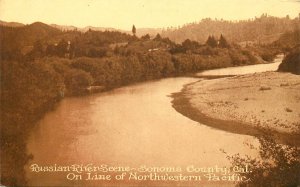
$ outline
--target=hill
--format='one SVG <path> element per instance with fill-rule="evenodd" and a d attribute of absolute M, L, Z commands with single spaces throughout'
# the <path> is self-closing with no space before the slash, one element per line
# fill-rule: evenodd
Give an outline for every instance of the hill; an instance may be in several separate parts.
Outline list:
<path fill-rule="evenodd" d="M 24 24 L 16 22 L 9 22 L 1 21 L 0 19 L 0 24 L 1 26 L 14 27 L 20 27 L 24 26 Z"/>
<path fill-rule="evenodd" d="M 68 31 L 77 30 L 78 28 L 74 26 L 70 25 L 71 26 L 67 25 L 62 25 L 54 24 L 50 24 L 50 26 L 51 26 L 58 29 L 62 31 Z"/>
<path fill-rule="evenodd" d="M 0 49 L 2 58 L 4 57 L 11 58 L 11 56 L 17 56 L 21 53 L 25 54 L 31 50 L 33 45 L 36 41 L 42 40 L 46 40 L 47 38 L 51 38 L 61 33 L 61 31 L 46 24 L 39 22 L 35 22 L 35 23 L 28 25 L 17 27 L 10 27 L 1 25 L 0 28 L 0 39 L 1 47 Z"/>
<path fill-rule="evenodd" d="M 182 42 L 186 39 L 194 40 L 199 42 L 204 43 L 209 35 L 213 35 L 218 36 L 221 34 L 225 35 L 229 41 L 236 42 L 251 41 L 257 43 L 270 43 L 278 39 L 280 35 L 285 32 L 293 30 L 296 28 L 300 28 L 300 22 L 299 18 L 291 19 L 288 17 L 284 18 L 280 18 L 269 16 L 264 13 L 261 17 L 253 19 L 238 21 L 233 22 L 233 21 L 218 20 L 216 19 L 214 20 L 209 18 L 201 20 L 200 22 L 196 23 L 187 24 L 180 28 L 173 28 L 165 30 L 161 33 L 163 37 L 168 37 L 172 40 L 178 43 Z"/>
<path fill-rule="evenodd" d="M 3 26 L 3 25 L 0 26 L 0 30 L 1 36 L 0 36 L 2 45 L 3 44 L 10 44 L 14 43 L 19 45 L 20 46 L 28 45 L 32 45 L 35 41 L 47 38 L 48 37 L 52 37 L 56 35 L 61 33 L 60 30 L 59 30 L 48 25 L 40 22 L 35 22 L 35 23 L 28 25 L 16 27 Z"/>
<path fill-rule="evenodd" d="M 115 31 L 124 33 L 129 34 L 130 34 L 131 36 L 132 32 L 131 30 L 125 30 L 117 29 L 109 27 L 96 27 L 94 26 L 78 27 L 70 25 L 64 25 L 52 24 L 49 26 L 51 26 L 58 29 L 62 31 L 75 31 L 86 32 L 90 30 L 95 31 L 103 31 L 101 32 L 108 31 Z M 154 37 L 158 34 L 161 34 L 163 29 L 161 28 L 137 28 L 136 32 L 136 36 L 140 37 L 144 35 L 148 34 L 152 37 Z"/>
<path fill-rule="evenodd" d="M 45 51 L 50 50 L 50 54 L 55 53 L 61 53 L 59 52 L 53 52 L 57 49 L 59 51 L 63 51 L 55 46 L 61 47 L 61 45 L 68 46 L 68 42 L 72 42 L 72 48 L 76 43 L 76 49 L 74 48 L 72 49 L 76 50 L 78 55 L 98 56 L 96 57 L 102 56 L 107 49 L 112 44 L 116 45 L 121 43 L 123 45 L 134 39 L 135 38 L 131 35 L 117 31 L 95 31 L 93 27 L 89 27 L 87 31 L 84 33 L 75 29 L 64 31 L 62 31 L 63 26 L 56 25 L 55 27 L 40 22 L 36 22 L 32 24 L 20 27 L 16 27 L 0 26 L 0 41 L 1 45 L 0 50 L 2 59 L 15 59 L 23 55 L 26 55 L 34 50 L 36 52 L 41 51 Z M 73 28 L 72 26 L 67 28 Z"/>

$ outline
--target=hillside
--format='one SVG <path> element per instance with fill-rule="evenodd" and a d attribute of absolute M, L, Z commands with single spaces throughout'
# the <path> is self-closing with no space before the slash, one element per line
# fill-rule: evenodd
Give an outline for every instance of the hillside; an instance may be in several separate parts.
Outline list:
<path fill-rule="evenodd" d="M 128 34 L 132 34 L 132 31 L 130 30 L 124 30 L 108 27 L 100 27 L 92 26 L 78 27 L 71 25 L 65 25 L 53 24 L 49 24 L 49 26 L 53 27 L 61 31 L 67 32 L 68 31 L 73 31 L 86 32 L 90 30 L 95 31 L 103 31 L 101 32 L 108 31 L 115 31 L 124 33 Z M 136 33 L 137 36 L 140 37 L 144 35 L 148 34 L 152 37 L 155 37 L 157 33 L 158 34 L 161 34 L 163 29 L 161 28 L 137 28 Z M 1 21 L 0 19 L 0 26 L 9 27 L 22 27 L 27 26 L 21 23 L 15 22 L 11 22 Z"/>
<path fill-rule="evenodd" d="M 270 43 L 278 39 L 280 35 L 285 32 L 293 30 L 296 28 L 300 28 L 300 22 L 299 18 L 291 19 L 288 17 L 284 18 L 280 18 L 269 16 L 264 13 L 261 17 L 253 19 L 238 21 L 237 22 L 213 19 L 208 18 L 204 19 L 197 23 L 193 23 L 185 25 L 181 28 L 169 29 L 163 31 L 162 34 L 163 37 L 168 37 L 172 40 L 178 43 L 183 41 L 188 38 L 188 39 L 197 41 L 201 43 L 204 43 L 209 35 L 213 35 L 218 36 L 221 34 L 225 35 L 229 41 L 238 42 L 247 41 L 251 41 L 257 43 Z"/>
<path fill-rule="evenodd" d="M 34 23 L 29 25 L 17 27 L 3 26 L 2 24 L 0 27 L 0 38 L 1 43 L 6 45 L 13 44 L 20 46 L 32 45 L 35 41 L 44 39 L 50 37 L 52 37 L 61 33 L 59 30 L 48 25 L 40 22 L 36 22 Z"/>
<path fill-rule="evenodd" d="M 197 22 L 186 24 L 181 27 L 162 29 L 164 28 L 142 28 L 136 27 L 136 35 L 139 37 L 148 34 L 152 37 L 159 33 L 163 37 L 167 37 L 171 40 L 177 43 L 180 43 L 187 39 L 197 41 L 201 43 L 205 42 L 209 35 L 220 36 L 218 35 L 224 34 L 229 41 L 238 43 L 242 42 L 258 43 L 262 44 L 271 43 L 279 39 L 283 33 L 290 32 L 296 29 L 300 29 L 300 22 L 299 18 L 290 19 L 289 17 L 281 18 L 271 16 L 264 14 L 259 17 L 255 17 L 255 19 L 242 20 L 238 21 L 227 21 L 222 19 L 220 20 L 207 18 Z M 113 28 L 89 26 L 84 27 L 80 27 L 65 25 L 52 24 L 47 26 L 54 28 L 60 31 L 73 31 L 86 32 L 90 30 L 95 31 L 114 31 L 128 34 L 132 34 L 131 30 L 122 30 Z M 13 28 L 19 27 L 20 28 L 25 28 L 35 24 L 25 25 L 21 23 L 0 21 L 0 26 L 3 26 Z"/>
<path fill-rule="evenodd" d="M 70 41 L 80 48 L 81 53 L 96 53 L 100 51 L 101 54 L 104 48 L 109 48 L 109 44 L 127 43 L 134 38 L 133 36 L 123 33 L 116 31 L 95 31 L 89 27 L 88 31 L 83 33 L 74 29 L 67 31 L 62 31 L 64 27 L 61 27 L 57 25 L 54 27 L 40 22 L 36 22 L 32 24 L 19 27 L 3 26 L 2 24 L 0 27 L 0 43 L 2 44 L 0 49 L 3 59 L 11 59 L 21 55 L 25 55 L 31 52 L 35 47 L 40 48 L 41 51 L 45 51 L 48 47 L 52 48 L 60 43 L 62 44 L 68 41 Z"/>
<path fill-rule="evenodd" d="M 300 29 L 292 31 L 285 32 L 287 33 L 282 34 L 278 40 L 274 42 L 275 45 L 285 48 L 288 50 L 294 47 L 295 46 L 300 44 Z"/>
<path fill-rule="evenodd" d="M 24 24 L 16 22 L 9 22 L 1 21 L 0 19 L 0 24 L 1 26 L 14 27 L 20 27 L 24 26 Z"/>

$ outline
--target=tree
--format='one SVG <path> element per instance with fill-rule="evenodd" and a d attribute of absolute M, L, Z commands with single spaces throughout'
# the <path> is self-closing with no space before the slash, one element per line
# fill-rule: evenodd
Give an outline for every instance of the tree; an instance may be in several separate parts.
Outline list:
<path fill-rule="evenodd" d="M 79 94 L 83 93 L 86 88 L 92 85 L 93 81 L 93 79 L 91 75 L 87 72 L 80 69 L 71 69 L 66 75 L 65 80 L 65 84 L 67 88 L 68 91 L 73 94 Z"/>
<path fill-rule="evenodd" d="M 132 27 L 132 32 L 135 37 L 136 32 L 136 28 L 134 24 Z"/>
<path fill-rule="evenodd" d="M 150 40 L 150 35 L 148 34 L 145 35 L 140 38 L 143 40 Z"/>
<path fill-rule="evenodd" d="M 53 44 L 48 44 L 46 48 L 46 55 L 51 56 L 56 55 L 57 51 L 56 46 Z"/>
<path fill-rule="evenodd" d="M 285 57 L 282 62 L 279 66 L 278 70 L 280 71 L 287 72 L 292 72 L 292 73 L 300 75 L 300 46 L 298 46 L 288 54 Z"/>
<path fill-rule="evenodd" d="M 209 36 L 206 42 L 206 46 L 207 45 L 214 48 L 215 47 L 217 47 L 218 43 L 214 36 Z"/>
<path fill-rule="evenodd" d="M 252 180 L 243 181 L 239 182 L 238 186 L 256 187 L 273 186 L 290 187 L 295 186 L 299 186 L 300 182 L 300 148 L 296 146 L 288 145 L 283 145 L 276 142 L 274 136 L 269 134 L 265 134 L 257 138 L 260 142 L 259 153 L 259 157 L 252 158 L 252 157 L 246 155 L 244 157 L 238 154 L 231 156 L 226 156 L 231 162 L 233 166 L 243 167 L 247 165 L 251 168 L 251 172 L 241 173 L 241 176 Z M 251 145 L 249 146 L 256 149 Z"/>
<path fill-rule="evenodd" d="M 43 46 L 40 40 L 38 40 L 34 42 L 33 49 L 28 55 L 29 58 L 33 60 L 34 58 L 38 58 L 42 57 L 44 52 L 43 50 Z"/>
<path fill-rule="evenodd" d="M 186 39 L 182 44 L 182 46 L 186 49 L 196 49 L 198 46 L 199 48 L 199 46 L 198 42 L 189 40 L 190 39 Z"/>
<path fill-rule="evenodd" d="M 286 15 L 286 19 L 290 19 L 290 16 L 288 15 Z"/>
<path fill-rule="evenodd" d="M 219 40 L 219 45 L 218 46 L 222 48 L 229 48 L 230 46 L 227 41 L 223 36 L 222 33 Z"/>
<path fill-rule="evenodd" d="M 161 41 L 162 39 L 161 35 L 158 33 L 154 39 L 154 41 Z"/>
<path fill-rule="evenodd" d="M 37 40 L 34 44 L 33 49 L 34 51 L 39 53 L 43 53 L 43 46 L 40 40 Z"/>
<path fill-rule="evenodd" d="M 66 40 L 63 39 L 58 43 L 57 48 L 57 52 L 58 54 L 57 55 L 61 57 L 65 57 L 64 56 L 67 51 L 68 44 Z"/>

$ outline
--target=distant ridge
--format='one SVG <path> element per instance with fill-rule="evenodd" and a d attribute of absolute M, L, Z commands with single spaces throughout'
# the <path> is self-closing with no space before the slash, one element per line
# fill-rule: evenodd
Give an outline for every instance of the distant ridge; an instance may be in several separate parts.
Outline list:
<path fill-rule="evenodd" d="M 131 34 L 133 32 L 130 30 L 124 30 L 108 27 L 96 27 L 94 26 L 78 27 L 70 25 L 71 26 L 66 25 L 50 24 L 50 26 L 54 27 L 62 31 L 69 31 L 76 30 L 82 32 L 86 32 L 91 29 L 91 30 L 96 31 L 113 31 L 122 32 L 127 34 Z M 148 34 L 153 37 L 157 35 L 155 34 L 161 34 L 163 29 L 161 28 L 137 28 L 136 36 L 140 37 L 147 34 Z"/>
<path fill-rule="evenodd" d="M 62 25 L 54 24 L 50 24 L 50 26 L 51 26 L 58 29 L 62 31 L 69 31 L 76 30 L 81 32 L 85 32 L 89 30 L 90 29 L 94 31 L 117 31 L 124 32 L 124 31 L 113 28 L 99 27 L 89 26 L 83 27 L 83 28 L 70 25 L 71 26 L 67 25 Z"/>
<path fill-rule="evenodd" d="M 137 30 L 136 34 L 139 38 L 140 37 L 144 35 L 148 34 L 152 37 L 154 37 L 158 34 L 161 34 L 163 30 L 163 28 L 137 28 Z M 124 31 L 128 34 L 131 34 L 131 31 Z"/>
<path fill-rule="evenodd" d="M 211 34 L 218 38 L 222 33 L 228 40 L 236 42 L 251 41 L 257 43 L 270 43 L 277 40 L 280 36 L 283 33 L 294 30 L 296 28 L 300 29 L 300 16 L 293 19 L 286 17 L 281 18 L 272 16 L 263 13 L 260 17 L 256 17 L 252 19 L 235 21 L 229 21 L 221 19 L 216 19 L 206 18 L 201 20 L 201 21 L 183 25 L 182 27 L 174 28 L 170 28 L 162 32 L 162 37 L 167 37 L 173 41 L 180 43 L 187 39 L 197 41 L 204 44 L 206 40 Z"/>
<path fill-rule="evenodd" d="M 91 29 L 91 30 L 96 31 L 113 31 L 122 32 L 127 34 L 131 34 L 132 33 L 131 30 L 123 30 L 110 27 L 100 27 L 90 26 L 82 27 L 78 27 L 71 25 L 67 25 L 51 24 L 47 24 L 40 22 L 36 22 L 28 25 L 16 22 L 11 22 L 1 21 L 0 19 L 0 24 L 1 26 L 12 27 L 22 27 L 34 24 L 39 23 L 50 26 L 57 29 L 61 31 L 71 31 L 76 30 L 82 32 L 86 32 Z M 163 29 L 161 28 L 137 28 L 136 36 L 140 37 L 147 34 L 148 34 L 152 37 L 154 37 L 157 33 L 161 34 Z"/>
<path fill-rule="evenodd" d="M 140 37 L 144 35 L 149 34 L 152 39 L 155 35 L 159 34 L 163 37 L 167 37 L 171 40 L 177 43 L 180 43 L 188 39 L 202 43 L 205 43 L 206 39 L 211 35 L 218 37 L 222 34 L 230 41 L 238 43 L 242 43 L 265 44 L 274 42 L 284 33 L 296 29 L 300 29 L 300 16 L 293 19 L 286 17 L 281 18 L 270 16 L 266 14 L 262 14 L 260 17 L 256 17 L 252 19 L 236 21 L 227 21 L 222 19 L 220 20 L 207 18 L 197 22 L 184 25 L 181 27 L 173 27 L 165 29 L 161 28 L 141 28 L 136 24 L 136 36 Z M 55 31 L 75 31 L 86 32 L 90 30 L 97 31 L 107 31 L 120 32 L 132 35 L 131 29 L 127 30 L 116 29 L 109 27 L 96 27 L 94 26 L 78 27 L 70 25 L 47 24 L 39 22 L 27 25 L 21 23 L 13 22 L 0 21 L 0 25 L 8 27 L 21 28 L 39 23 L 45 30 L 47 25 L 47 30 Z M 128 28 L 132 28 L 130 24 Z M 54 28 L 52 30 L 48 27 Z"/>
<path fill-rule="evenodd" d="M 74 26 L 63 25 L 51 24 L 49 25 L 51 26 L 58 29 L 64 31 L 68 31 L 75 30 L 78 28 Z"/>
<path fill-rule="evenodd" d="M 0 25 L 10 27 L 20 27 L 24 26 L 24 24 L 16 22 L 7 22 L 0 20 Z"/>
<path fill-rule="evenodd" d="M 107 27 L 99 27 L 89 26 L 83 27 L 83 28 L 70 25 L 64 25 L 52 24 L 48 24 L 41 22 L 36 22 L 29 24 L 24 24 L 17 22 L 8 22 L 0 20 L 0 24 L 1 26 L 12 27 L 23 27 L 27 26 L 38 25 L 40 24 L 40 27 L 42 24 L 44 28 L 45 26 L 46 25 L 55 28 L 62 31 L 70 31 L 75 30 L 79 31 L 84 32 L 88 31 L 90 29 L 94 31 L 111 31 L 128 32 L 123 30 Z"/>
<path fill-rule="evenodd" d="M 1 22 L 2 29 L 1 27 L 0 32 L 0 41 L 4 43 L 14 43 L 21 47 L 26 46 L 31 46 L 35 42 L 38 40 L 42 40 L 47 38 L 51 38 L 60 34 L 62 34 L 60 30 L 48 25 L 41 22 L 36 22 L 28 25 L 12 24 L 7 25 L 6 23 L 2 24 L 4 22 Z M 19 26 L 10 26 L 12 25 L 21 25 Z"/>

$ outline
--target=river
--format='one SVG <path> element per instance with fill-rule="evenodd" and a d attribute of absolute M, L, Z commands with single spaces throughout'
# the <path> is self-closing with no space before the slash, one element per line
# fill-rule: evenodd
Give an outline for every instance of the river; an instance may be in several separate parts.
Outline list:
<path fill-rule="evenodd" d="M 189 119 L 179 113 L 172 107 L 170 95 L 175 92 L 179 92 L 185 84 L 191 83 L 199 80 L 199 78 L 179 77 L 177 78 L 169 78 L 136 84 L 93 95 L 81 97 L 67 98 L 61 101 L 54 111 L 47 113 L 32 132 L 28 142 L 27 149 L 34 157 L 26 167 L 26 174 L 30 186 L 63 186 L 86 185 L 112 185 L 124 183 L 131 185 L 155 185 L 159 184 L 173 185 L 169 182 L 161 183 L 157 182 L 141 181 L 142 183 L 134 181 L 113 181 L 67 180 L 67 172 L 32 172 L 29 167 L 33 164 L 44 165 L 53 165 L 90 164 L 98 165 L 105 164 L 111 166 L 132 167 L 137 168 L 141 166 L 152 167 L 181 167 L 184 171 L 187 166 L 208 167 L 217 165 L 221 167 L 231 165 L 220 149 L 224 150 L 230 155 L 238 153 L 252 155 L 257 155 L 255 151 L 249 148 L 245 143 L 258 144 L 256 138 L 250 136 L 231 133 L 212 128 Z M 247 69 L 247 74 L 252 69 L 251 73 L 262 70 L 261 64 L 244 67 L 234 67 L 234 71 Z M 274 66 L 278 67 L 281 57 L 274 63 L 263 65 L 264 71 L 274 70 Z M 191 183 L 183 182 L 178 184 L 186 185 L 199 184 L 212 184 L 201 181 Z M 220 76 L 221 69 L 208 71 L 210 76 L 217 72 Z M 224 68 L 224 71 L 231 72 L 229 68 Z M 225 183 L 232 187 L 233 183 Z"/>
<path fill-rule="evenodd" d="M 277 70 L 279 65 L 282 61 L 283 57 L 284 57 L 282 53 L 275 58 L 273 63 L 263 64 L 252 65 L 246 66 L 242 66 L 223 68 L 215 69 L 211 70 L 207 70 L 196 74 L 198 76 L 213 76 L 232 75 L 239 75 L 243 74 L 256 73 L 268 71 L 275 71 Z"/>

